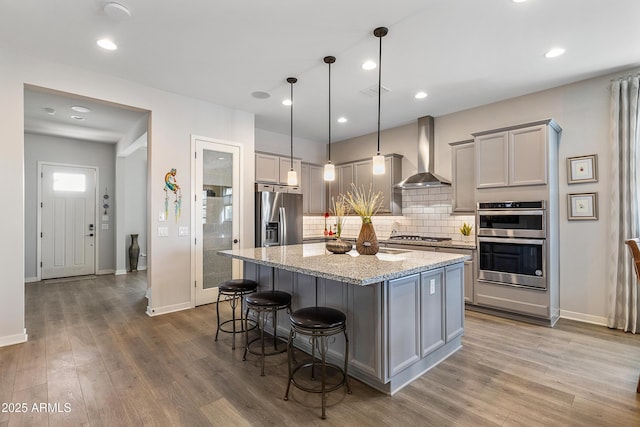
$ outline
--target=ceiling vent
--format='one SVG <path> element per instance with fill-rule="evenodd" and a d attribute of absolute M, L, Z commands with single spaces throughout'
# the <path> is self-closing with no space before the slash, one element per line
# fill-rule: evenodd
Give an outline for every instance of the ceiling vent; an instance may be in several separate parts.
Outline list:
<path fill-rule="evenodd" d="M 368 96 L 373 97 L 377 97 L 378 93 L 378 84 L 376 84 L 372 86 L 364 89 L 360 91 L 362 93 Z M 389 93 L 390 89 L 384 86 L 381 86 L 381 88 L 382 94 Z"/>

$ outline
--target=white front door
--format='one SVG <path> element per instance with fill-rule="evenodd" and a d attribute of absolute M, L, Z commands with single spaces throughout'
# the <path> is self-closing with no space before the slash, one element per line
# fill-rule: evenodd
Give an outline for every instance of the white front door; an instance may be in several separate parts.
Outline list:
<path fill-rule="evenodd" d="M 195 139 L 195 163 L 194 204 L 194 217 L 193 221 L 195 254 L 195 306 L 215 302 L 218 294 L 218 284 L 223 281 L 240 277 L 240 262 L 225 256 L 217 255 L 218 251 L 239 247 L 240 226 L 242 214 L 239 209 L 240 191 L 240 146 L 230 143 Z"/>
<path fill-rule="evenodd" d="M 42 163 L 41 168 L 41 210 L 40 214 L 41 258 L 41 278 L 46 279 L 95 274 L 96 176 L 96 169 L 77 166 L 46 164 Z"/>

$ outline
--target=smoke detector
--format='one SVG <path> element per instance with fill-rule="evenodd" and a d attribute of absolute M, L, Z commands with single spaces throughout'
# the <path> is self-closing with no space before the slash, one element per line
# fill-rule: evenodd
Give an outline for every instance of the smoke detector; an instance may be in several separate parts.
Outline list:
<path fill-rule="evenodd" d="M 373 97 L 374 97 L 378 95 L 378 84 L 369 87 L 361 90 L 360 92 L 368 96 Z M 383 95 L 384 94 L 390 92 L 390 89 L 386 87 L 383 85 L 381 85 L 380 89 Z"/>

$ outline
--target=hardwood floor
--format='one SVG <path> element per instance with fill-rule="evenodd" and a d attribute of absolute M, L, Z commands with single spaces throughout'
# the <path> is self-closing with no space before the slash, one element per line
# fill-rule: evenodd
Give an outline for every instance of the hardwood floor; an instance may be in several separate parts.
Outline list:
<path fill-rule="evenodd" d="M 141 425 L 230 426 L 294 426 L 305 425 L 332 426 L 486 426 L 640 426 L 640 395 L 635 392 L 640 366 L 640 336 L 561 319 L 553 330 L 467 311 L 463 349 L 390 398 L 352 379 L 353 395 L 346 395 L 342 389 L 330 395 L 326 421 L 320 420 L 320 397 L 294 389 L 288 403 L 283 400 L 287 377 L 286 354 L 267 358 L 265 377 L 260 377 L 257 356 L 242 362 L 242 349 L 231 350 L 231 335 L 223 334 L 215 343 L 215 304 L 153 318 L 146 316 L 146 280 L 143 272 L 119 276 L 100 276 L 92 280 L 53 284 L 36 283 L 25 285 L 28 343 L 0 348 L 0 426 L 137 426 Z M 15 404 L 26 403 L 26 413 L 17 413 Z M 226 304 L 222 313 L 230 314 Z"/>

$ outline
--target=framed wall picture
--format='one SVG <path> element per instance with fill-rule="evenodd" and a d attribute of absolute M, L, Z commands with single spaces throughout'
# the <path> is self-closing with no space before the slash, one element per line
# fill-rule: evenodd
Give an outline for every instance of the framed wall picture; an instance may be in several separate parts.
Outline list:
<path fill-rule="evenodd" d="M 597 193 L 577 193 L 575 194 L 568 194 L 568 220 L 598 220 L 598 206 Z"/>
<path fill-rule="evenodd" d="M 597 154 L 584 156 L 572 157 L 567 158 L 568 184 L 596 182 L 598 181 L 597 170 Z"/>

